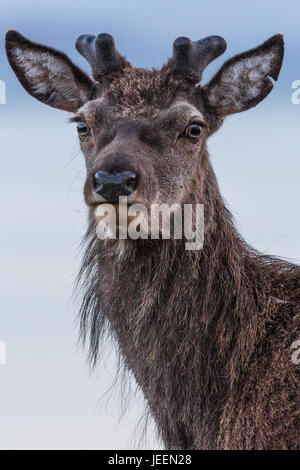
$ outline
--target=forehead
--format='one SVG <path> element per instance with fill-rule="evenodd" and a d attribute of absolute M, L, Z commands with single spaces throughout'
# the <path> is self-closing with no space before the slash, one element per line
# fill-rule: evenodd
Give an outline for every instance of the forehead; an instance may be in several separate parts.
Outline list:
<path fill-rule="evenodd" d="M 116 77 L 108 89 L 98 98 L 85 104 L 79 111 L 91 125 L 97 121 L 101 120 L 146 118 L 163 118 L 175 119 L 180 115 L 197 115 L 201 114 L 193 103 L 195 100 L 195 92 L 193 87 L 187 87 L 172 78 L 169 74 L 154 70 L 134 69 L 128 69 L 121 75 Z"/>

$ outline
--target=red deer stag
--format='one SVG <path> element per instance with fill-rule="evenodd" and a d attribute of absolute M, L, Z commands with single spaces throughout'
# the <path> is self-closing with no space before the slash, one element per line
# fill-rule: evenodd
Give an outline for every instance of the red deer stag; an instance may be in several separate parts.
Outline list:
<path fill-rule="evenodd" d="M 291 345 L 300 335 L 300 268 L 281 259 L 261 254 L 248 246 L 238 232 L 222 199 L 207 151 L 206 141 L 222 124 L 225 116 L 254 107 L 269 94 L 280 72 L 284 48 L 282 35 L 274 35 L 260 46 L 229 59 L 205 86 L 199 84 L 204 68 L 226 50 L 226 43 L 221 37 L 213 36 L 194 42 L 184 36 L 175 40 L 172 57 L 160 70 L 135 68 L 116 50 L 113 38 L 107 34 L 79 36 L 75 47 L 90 63 L 93 75 L 92 80 L 64 54 L 54 49 L 32 42 L 13 30 L 6 35 L 6 45 L 9 62 L 23 87 L 35 98 L 53 107 L 72 112 L 86 162 L 87 174 L 84 195 L 89 211 L 89 226 L 85 240 L 86 246 L 80 277 L 84 291 L 81 312 L 81 333 L 90 345 L 90 361 L 96 363 L 103 332 L 111 332 L 116 339 L 126 368 L 134 373 L 166 448 L 171 449 L 299 449 L 299 365 L 293 363 Z M 203 204 L 205 213 L 204 244 L 201 250 L 186 250 L 184 239 L 152 239 L 102 240 L 97 236 L 95 211 L 104 200 L 120 210 L 117 199 L 126 195 L 129 204 L 144 203 L 150 210 L 151 204 Z"/>

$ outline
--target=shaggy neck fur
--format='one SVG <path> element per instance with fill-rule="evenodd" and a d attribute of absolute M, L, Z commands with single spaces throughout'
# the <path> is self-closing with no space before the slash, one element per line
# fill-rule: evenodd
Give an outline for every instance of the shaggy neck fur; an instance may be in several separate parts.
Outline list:
<path fill-rule="evenodd" d="M 166 447 L 176 449 L 215 448 L 220 428 L 221 415 L 229 396 L 245 375 L 255 350 L 276 316 L 276 306 L 289 298 L 300 302 L 299 268 L 272 258 L 261 256 L 248 247 L 238 234 L 220 195 L 212 168 L 204 150 L 201 161 L 202 173 L 206 175 L 200 185 L 196 175 L 186 201 L 205 203 L 205 231 L 204 248 L 198 252 L 185 251 L 184 241 L 127 241 L 122 255 L 116 242 L 101 242 L 96 238 L 94 223 L 91 219 L 87 237 L 87 247 L 81 272 L 85 290 L 81 311 L 81 325 L 83 336 L 90 338 L 90 358 L 96 363 L 101 335 L 106 327 L 112 332 L 118 343 L 127 368 L 132 371 L 146 398 L 149 409 L 155 419 L 158 429 Z"/>

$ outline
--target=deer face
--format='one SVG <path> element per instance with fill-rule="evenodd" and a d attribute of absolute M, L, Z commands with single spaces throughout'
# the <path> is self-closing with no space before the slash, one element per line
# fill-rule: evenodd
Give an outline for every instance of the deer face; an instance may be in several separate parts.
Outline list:
<path fill-rule="evenodd" d="M 221 124 L 227 115 L 251 108 L 267 96 L 273 87 L 270 77 L 276 80 L 280 71 L 283 55 L 283 38 L 279 35 L 274 36 L 260 46 L 227 61 L 207 85 L 199 85 L 203 70 L 208 63 L 225 51 L 226 43 L 221 37 L 213 36 L 194 43 L 186 38 L 179 38 L 174 42 L 173 56 L 161 70 L 147 70 L 134 68 L 116 51 L 112 37 L 104 33 L 98 36 L 83 35 L 77 40 L 76 48 L 89 62 L 93 72 L 94 80 L 88 77 L 61 52 L 29 41 L 14 31 L 9 31 L 6 40 L 7 54 L 11 65 L 24 88 L 34 97 L 51 106 L 72 112 L 72 121 L 76 122 L 80 144 L 86 160 L 87 176 L 84 193 L 87 204 L 92 207 L 105 202 L 117 203 L 120 196 L 127 196 L 129 202 L 139 202 L 149 206 L 152 202 L 170 204 L 188 202 L 191 192 L 192 182 L 196 177 L 200 182 L 205 176 L 206 140 Z"/>
<path fill-rule="evenodd" d="M 104 201 L 117 203 L 119 196 L 128 196 L 128 202 L 142 203 L 147 206 L 154 202 L 171 204 L 175 202 L 181 203 L 197 168 L 200 153 L 210 132 L 210 120 L 200 95 L 189 90 L 183 91 L 167 73 L 154 72 L 132 69 L 124 70 L 122 74 L 101 97 L 89 102 L 79 109 L 72 119 L 76 120 L 81 147 L 86 159 L 87 177 L 85 188 L 85 199 L 90 207 Z"/>

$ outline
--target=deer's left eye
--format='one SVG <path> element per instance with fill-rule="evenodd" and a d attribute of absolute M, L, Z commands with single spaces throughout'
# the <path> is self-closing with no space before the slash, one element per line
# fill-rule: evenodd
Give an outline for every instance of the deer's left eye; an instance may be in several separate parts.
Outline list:
<path fill-rule="evenodd" d="M 87 125 L 83 122 L 78 122 L 77 125 L 77 131 L 80 138 L 81 139 L 82 139 L 87 136 L 89 132 L 88 129 Z"/>
<path fill-rule="evenodd" d="M 195 122 L 193 122 L 189 124 L 185 130 L 184 135 L 192 140 L 196 140 L 200 137 L 203 125 L 199 123 Z"/>

